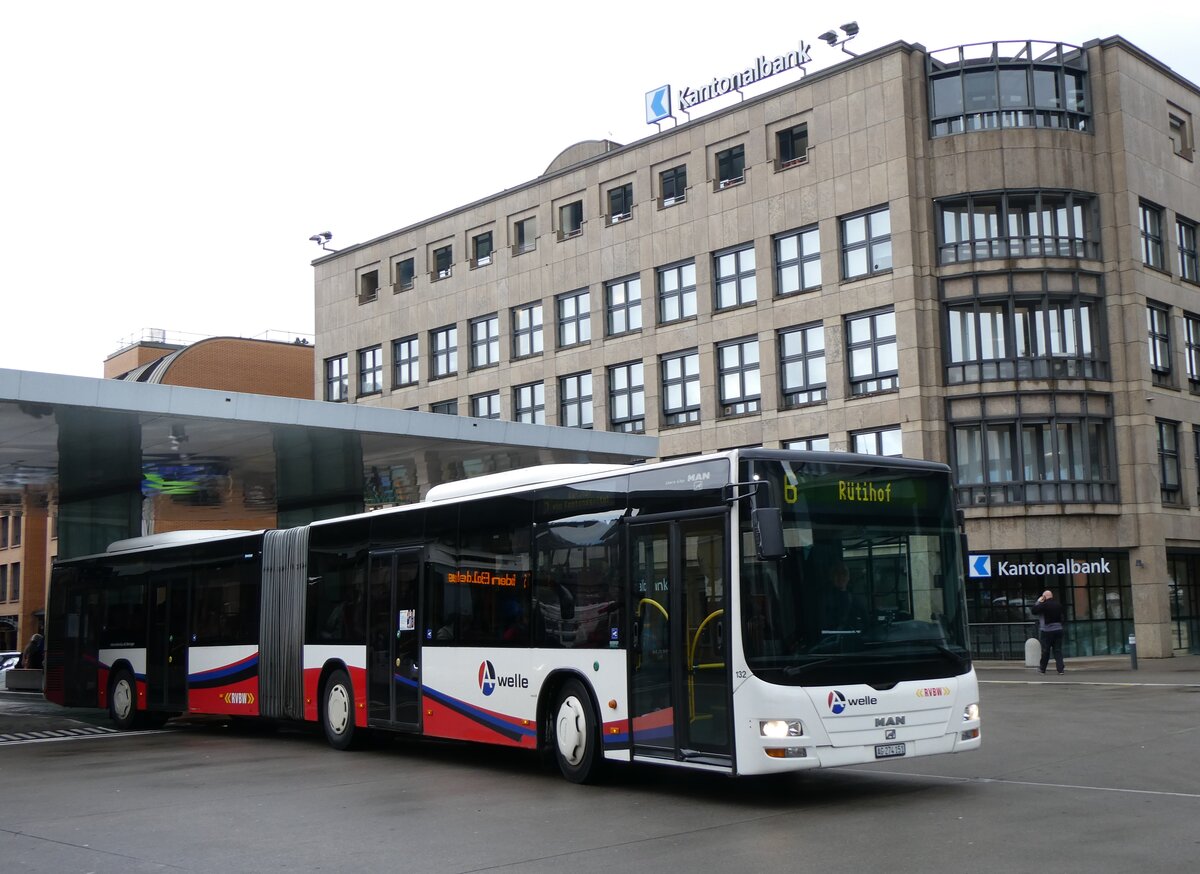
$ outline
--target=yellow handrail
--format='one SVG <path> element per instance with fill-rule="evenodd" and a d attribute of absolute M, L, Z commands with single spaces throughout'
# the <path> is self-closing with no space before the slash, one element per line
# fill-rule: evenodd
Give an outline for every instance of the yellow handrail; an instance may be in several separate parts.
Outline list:
<path fill-rule="evenodd" d="M 651 604 L 655 606 L 663 616 L 663 617 L 669 621 L 669 617 L 667 611 L 660 603 L 653 599 L 648 598 L 644 598 L 639 601 L 637 611 L 640 615 L 643 606 L 647 604 Z"/>
<path fill-rule="evenodd" d="M 702 669 L 725 668 L 724 662 L 716 663 L 694 664 L 695 652 L 699 644 L 700 637 L 709 622 L 725 613 L 724 609 L 720 609 L 711 613 L 701 622 L 696 631 L 689 650 L 688 673 L 689 720 L 693 722 L 697 720 L 695 704 L 695 670 Z"/>

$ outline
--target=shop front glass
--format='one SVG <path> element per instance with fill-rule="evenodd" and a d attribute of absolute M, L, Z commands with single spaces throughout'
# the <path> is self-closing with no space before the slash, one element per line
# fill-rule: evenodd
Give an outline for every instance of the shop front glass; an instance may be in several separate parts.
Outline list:
<path fill-rule="evenodd" d="M 1115 655 L 1128 653 L 1128 636 L 1133 633 L 1133 616 L 1128 553 L 1119 551 L 1071 551 L 1059 551 L 972 553 L 968 561 L 971 571 L 966 585 L 973 657 L 980 659 L 1023 660 L 1025 641 L 1038 636 L 1038 620 L 1030 610 L 1042 592 L 1049 588 L 1065 607 L 1067 619 L 1064 649 L 1066 656 Z"/>

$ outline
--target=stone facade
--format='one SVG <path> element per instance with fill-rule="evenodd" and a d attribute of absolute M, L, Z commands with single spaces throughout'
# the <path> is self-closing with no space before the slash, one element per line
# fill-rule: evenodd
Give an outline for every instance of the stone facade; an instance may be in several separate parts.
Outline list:
<path fill-rule="evenodd" d="M 605 141 L 571 146 L 536 180 L 316 261 L 316 396 L 356 403 L 472 414 L 476 397 L 492 395 L 503 420 L 521 417 L 519 386 L 541 385 L 545 424 L 563 424 L 580 409 L 561 396 L 565 377 L 590 376 L 594 428 L 616 428 L 611 368 L 635 362 L 643 367 L 645 432 L 659 437 L 661 457 L 817 438 L 820 449 L 891 452 L 945 461 L 955 469 L 972 554 L 1111 552 L 1121 580 L 1023 579 L 1018 586 L 1070 588 L 1074 613 L 1091 636 L 1076 652 L 1121 652 L 1126 631 L 1137 633 L 1139 655 L 1154 657 L 1197 646 L 1197 565 L 1186 550 L 1199 549 L 1200 351 L 1188 349 L 1189 330 L 1200 345 L 1200 287 L 1180 235 L 1200 216 L 1200 174 L 1191 154 L 1200 90 L 1119 37 L 1076 48 L 1049 43 L 998 44 L 950 55 L 896 43 L 624 147 Z M 823 375 L 794 384 L 814 353 L 785 355 L 782 334 L 804 326 L 823 347 Z M 667 302 L 678 265 L 694 265 L 694 315 L 672 320 Z M 542 353 L 517 355 L 518 309 L 541 304 Z M 625 294 L 640 296 L 640 329 L 614 332 L 613 282 Z M 1147 307 L 1158 307 L 1167 325 L 1167 359 L 1153 369 Z M 1148 263 L 1145 208 L 1158 214 L 1161 264 Z M 813 230 L 819 257 L 792 259 L 792 232 Z M 973 594 L 978 618 L 999 604 L 999 590 L 981 582 Z M 591 336 L 581 342 L 574 309 L 585 291 Z M 804 130 L 804 155 L 785 161 L 788 132 Z M 454 327 L 457 361 L 434 346 Z M 614 216 L 620 188 L 632 184 L 632 205 Z M 677 383 L 667 360 L 692 352 Z M 1163 427 L 1174 427 L 1175 447 L 1161 446 Z M 400 375 L 399 341 L 412 360 Z M 667 180 L 685 167 L 686 189 Z M 1164 465 L 1177 471 L 1176 483 L 1164 482 Z M 698 411 L 686 401 L 698 385 Z"/>

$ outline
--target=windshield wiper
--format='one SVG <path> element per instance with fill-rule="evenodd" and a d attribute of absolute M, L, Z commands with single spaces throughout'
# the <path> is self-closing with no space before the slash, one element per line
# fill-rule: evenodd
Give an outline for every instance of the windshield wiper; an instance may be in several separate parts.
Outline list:
<path fill-rule="evenodd" d="M 824 657 L 807 661 L 802 664 L 788 666 L 783 668 L 782 671 L 785 676 L 792 677 L 797 676 L 811 668 L 834 661 L 834 657 Z"/>

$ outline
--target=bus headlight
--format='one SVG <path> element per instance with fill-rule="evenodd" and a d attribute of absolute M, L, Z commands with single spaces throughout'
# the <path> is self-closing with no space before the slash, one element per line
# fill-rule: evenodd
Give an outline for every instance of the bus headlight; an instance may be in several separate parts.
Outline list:
<path fill-rule="evenodd" d="M 802 723 L 798 720 L 762 720 L 760 724 L 760 733 L 763 737 L 774 738 L 797 737 L 803 736 L 804 732 Z"/>
<path fill-rule="evenodd" d="M 964 708 L 963 719 L 964 722 L 976 721 L 980 719 L 980 711 L 978 703 L 973 703 Z"/>

